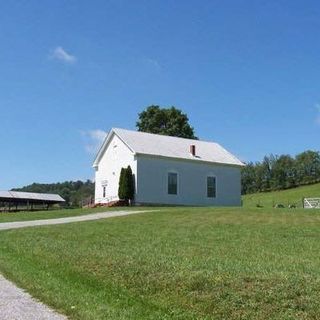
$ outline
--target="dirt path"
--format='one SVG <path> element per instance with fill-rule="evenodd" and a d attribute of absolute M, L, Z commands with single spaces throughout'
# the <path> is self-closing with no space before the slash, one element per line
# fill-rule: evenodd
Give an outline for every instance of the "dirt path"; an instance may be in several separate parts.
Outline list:
<path fill-rule="evenodd" d="M 99 213 L 95 213 L 79 216 L 67 217 L 63 218 L 45 219 L 41 220 L 23 221 L 10 222 L 0 223 L 0 231 L 5 230 L 21 228 L 37 226 L 63 224 L 76 222 L 96 220 L 107 218 L 122 216 L 146 212 L 150 212 L 154 210 L 146 210 L 132 211 L 126 210 L 128 211 L 112 211 Z"/>

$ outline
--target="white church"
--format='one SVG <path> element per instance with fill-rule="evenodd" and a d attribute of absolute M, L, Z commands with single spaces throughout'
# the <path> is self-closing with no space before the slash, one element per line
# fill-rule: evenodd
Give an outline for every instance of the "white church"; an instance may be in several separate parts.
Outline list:
<path fill-rule="evenodd" d="M 134 203 L 138 205 L 179 205 L 212 206 L 241 206 L 241 168 L 244 164 L 233 155 L 217 143 L 147 133 L 114 128 L 108 134 L 96 156 L 93 166 L 95 170 L 95 204 L 106 204 L 113 201 L 119 200 L 118 193 L 119 179 L 121 168 L 126 168 L 130 165 L 134 176 L 135 186 L 135 194 Z"/>

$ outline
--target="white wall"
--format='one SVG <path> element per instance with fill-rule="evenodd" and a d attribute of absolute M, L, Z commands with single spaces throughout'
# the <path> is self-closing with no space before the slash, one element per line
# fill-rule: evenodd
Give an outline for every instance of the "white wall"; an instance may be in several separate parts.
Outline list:
<path fill-rule="evenodd" d="M 240 168 L 238 167 L 211 164 L 192 161 L 150 157 L 152 156 L 137 155 L 137 186 L 136 203 L 143 203 L 183 205 L 228 206 L 237 206 L 241 205 L 241 181 Z M 178 173 L 178 195 L 168 195 L 167 189 L 167 176 L 170 171 Z M 207 176 L 216 176 L 217 192 L 216 198 L 207 198 Z"/>
<path fill-rule="evenodd" d="M 113 134 L 100 161 L 95 173 L 95 203 L 105 203 L 114 200 L 118 200 L 118 188 L 120 172 L 122 167 L 126 167 L 130 165 L 133 173 L 136 177 L 137 168 L 136 161 L 134 158 L 134 155 L 128 147 L 114 134 Z M 103 199 L 103 183 L 105 181 L 107 182 L 106 189 L 106 195 Z"/>

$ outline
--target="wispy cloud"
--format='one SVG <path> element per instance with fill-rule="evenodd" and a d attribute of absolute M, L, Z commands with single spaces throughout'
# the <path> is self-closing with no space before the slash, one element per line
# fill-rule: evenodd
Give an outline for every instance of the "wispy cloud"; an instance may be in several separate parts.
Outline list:
<path fill-rule="evenodd" d="M 156 59 L 150 58 L 146 58 L 145 61 L 146 64 L 158 71 L 162 70 L 162 66 L 161 65 Z"/>
<path fill-rule="evenodd" d="M 105 131 L 98 129 L 95 130 L 81 131 L 81 133 L 84 139 L 84 146 L 86 151 L 90 154 L 96 154 L 99 149 L 101 146 L 107 134 Z"/>
<path fill-rule="evenodd" d="M 320 125 L 320 105 L 318 102 L 315 106 L 317 114 L 316 115 L 316 124 Z"/>
<path fill-rule="evenodd" d="M 51 52 L 50 57 L 52 59 L 61 61 L 65 63 L 72 64 L 74 64 L 77 60 L 77 58 L 66 51 L 63 47 L 59 46 L 57 47 Z"/>

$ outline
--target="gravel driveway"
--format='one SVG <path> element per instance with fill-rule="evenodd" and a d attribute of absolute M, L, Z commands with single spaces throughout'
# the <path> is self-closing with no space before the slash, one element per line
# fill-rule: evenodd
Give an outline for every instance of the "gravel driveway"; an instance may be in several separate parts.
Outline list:
<path fill-rule="evenodd" d="M 17 287 L 12 283 L 7 280 L 0 275 L 0 319 L 3 320 L 66 320 L 66 317 L 57 313 L 45 305 L 31 297 L 28 293 Z"/>
<path fill-rule="evenodd" d="M 0 231 L 5 230 L 21 228 L 37 226 L 48 225 L 64 224 L 68 223 L 86 221 L 97 220 L 107 218 L 122 216 L 146 212 L 150 212 L 155 210 L 139 210 L 134 211 L 129 210 L 125 211 L 111 211 L 107 212 L 95 213 L 85 215 L 69 217 L 62 218 L 44 219 L 40 220 L 24 221 L 10 222 L 0 223 Z"/>

